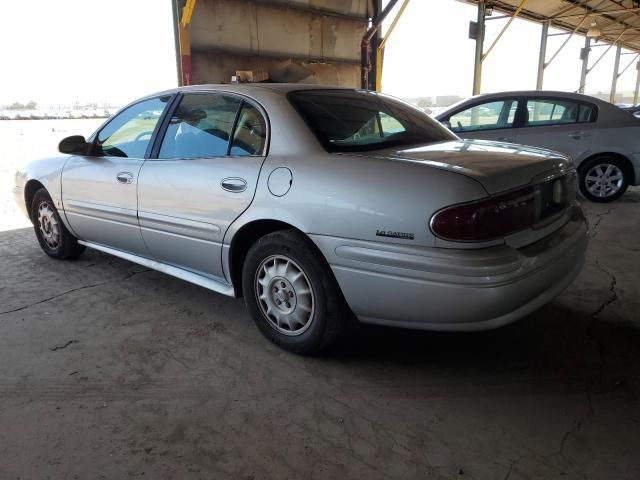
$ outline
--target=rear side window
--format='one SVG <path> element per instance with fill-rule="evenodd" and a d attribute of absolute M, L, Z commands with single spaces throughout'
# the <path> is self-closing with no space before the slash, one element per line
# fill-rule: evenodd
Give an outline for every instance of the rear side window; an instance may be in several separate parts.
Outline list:
<path fill-rule="evenodd" d="M 534 100 L 527 100 L 527 109 L 525 126 L 542 126 L 591 122 L 595 115 L 595 106 L 589 104 L 572 101 L 544 99 Z"/>
<path fill-rule="evenodd" d="M 438 123 L 416 109 L 397 100 L 371 92 L 356 90 L 329 90 L 320 89 L 290 92 L 287 97 L 325 148 L 331 152 L 345 152 L 368 151 L 385 148 L 419 144 L 425 144 L 451 140 L 457 138 Z"/>
<path fill-rule="evenodd" d="M 239 156 L 262 155 L 263 153 L 266 140 L 266 126 L 265 119 L 256 108 L 244 102 L 239 114 L 230 151 L 230 155 Z"/>
<path fill-rule="evenodd" d="M 169 122 L 160 150 L 158 157 L 162 159 L 181 158 L 200 158 L 226 156 L 228 152 L 230 138 L 239 109 L 242 103 L 240 99 L 222 94 L 185 94 Z"/>
<path fill-rule="evenodd" d="M 465 132 L 509 128 L 513 127 L 518 103 L 516 99 L 509 99 L 489 102 L 471 107 L 454 114 L 448 119 L 451 126 L 451 130 L 455 132 Z"/>

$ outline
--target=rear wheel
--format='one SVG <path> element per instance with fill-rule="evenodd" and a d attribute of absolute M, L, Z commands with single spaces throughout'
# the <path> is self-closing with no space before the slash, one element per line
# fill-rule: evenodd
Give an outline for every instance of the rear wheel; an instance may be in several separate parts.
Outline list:
<path fill-rule="evenodd" d="M 337 340 L 349 320 L 350 314 L 333 275 L 325 261 L 306 237 L 293 230 L 282 230 L 262 237 L 248 250 L 243 269 L 243 292 L 246 304 L 261 332 L 271 341 L 286 350 L 301 354 L 312 354 L 328 347 Z"/>
<path fill-rule="evenodd" d="M 84 251 L 85 247 L 77 242 L 77 239 L 70 233 L 61 220 L 58 212 L 51 198 L 46 190 L 43 188 L 36 191 L 31 204 L 31 216 L 34 226 L 35 233 L 42 250 L 51 257 L 61 259 L 69 259 L 76 258 Z"/>
<path fill-rule="evenodd" d="M 589 200 L 596 202 L 609 202 L 618 198 L 624 194 L 628 187 L 629 183 L 629 177 L 628 168 L 624 161 L 614 157 L 603 156 L 594 158 L 583 163 L 580 167 L 580 190 L 582 195 Z"/>

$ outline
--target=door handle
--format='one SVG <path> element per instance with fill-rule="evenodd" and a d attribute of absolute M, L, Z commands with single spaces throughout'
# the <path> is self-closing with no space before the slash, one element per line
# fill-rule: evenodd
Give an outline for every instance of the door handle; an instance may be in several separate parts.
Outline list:
<path fill-rule="evenodd" d="M 224 190 L 235 193 L 239 193 L 245 191 L 247 187 L 247 183 L 244 179 L 237 177 L 229 177 L 231 178 L 226 178 L 221 181 L 221 186 Z"/>
<path fill-rule="evenodd" d="M 119 172 L 116 176 L 118 182 L 120 183 L 127 184 L 131 184 L 133 181 L 133 175 L 129 172 Z"/>
<path fill-rule="evenodd" d="M 514 139 L 511 137 L 498 137 L 497 139 L 498 141 L 509 142 L 513 142 Z"/>
<path fill-rule="evenodd" d="M 569 137 L 574 139 L 577 140 L 584 138 L 588 138 L 590 135 L 589 133 L 582 131 L 577 131 L 569 134 Z"/>

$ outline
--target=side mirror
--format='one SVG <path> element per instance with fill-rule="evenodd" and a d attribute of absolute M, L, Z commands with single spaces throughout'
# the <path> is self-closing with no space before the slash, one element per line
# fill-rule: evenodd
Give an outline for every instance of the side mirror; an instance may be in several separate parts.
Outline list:
<path fill-rule="evenodd" d="M 84 137 L 80 135 L 75 135 L 64 138 L 59 144 L 58 149 L 60 152 L 65 154 L 86 155 L 88 151 L 88 145 Z"/>
<path fill-rule="evenodd" d="M 451 124 L 449 120 L 446 120 L 442 122 L 442 126 L 443 124 L 446 128 L 451 130 Z"/>

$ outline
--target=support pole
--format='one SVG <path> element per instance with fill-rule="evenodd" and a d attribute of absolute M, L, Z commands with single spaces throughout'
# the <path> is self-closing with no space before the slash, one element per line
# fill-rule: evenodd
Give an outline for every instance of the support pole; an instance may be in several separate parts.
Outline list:
<path fill-rule="evenodd" d="M 542 29 L 540 46 L 538 66 L 536 86 L 536 90 L 542 90 L 543 86 L 544 76 L 544 72 L 546 67 L 545 60 L 546 56 L 548 33 L 550 21 L 545 21 L 542 25 Z"/>
<path fill-rule="evenodd" d="M 589 60 L 590 46 L 591 38 L 585 36 L 585 42 L 584 47 L 581 52 L 582 65 L 581 72 L 580 82 L 578 92 L 584 94 L 585 87 L 586 83 L 587 75 L 589 71 L 588 66 Z"/>
<path fill-rule="evenodd" d="M 638 99 L 640 88 L 640 61 L 639 61 L 636 66 L 637 72 L 637 76 L 635 89 L 634 94 L 634 102 L 633 100 L 634 105 L 638 105 Z"/>
<path fill-rule="evenodd" d="M 475 55 L 474 64 L 473 89 L 473 95 L 479 95 L 481 88 L 481 84 L 484 41 L 485 25 L 485 17 L 486 5 L 484 0 L 478 0 L 477 26 Z"/>
<path fill-rule="evenodd" d="M 180 85 L 182 86 L 192 84 L 192 75 L 191 52 L 190 37 L 188 27 L 192 17 L 196 2 L 196 0 L 186 0 L 185 6 L 183 7 L 179 25 L 178 24 L 180 55 L 180 70 L 181 74 Z"/>
<path fill-rule="evenodd" d="M 619 77 L 618 73 L 620 64 L 621 51 L 622 49 L 621 45 L 618 45 L 616 49 L 616 53 L 614 66 L 614 70 L 610 95 L 610 103 L 615 104 L 615 99 L 617 86 L 617 82 Z"/>
<path fill-rule="evenodd" d="M 179 0 L 172 0 L 172 9 L 173 23 L 174 33 L 175 53 L 177 80 L 178 85 L 182 85 L 182 64 L 181 60 L 180 37 L 180 32 L 179 28 L 180 16 Z"/>

